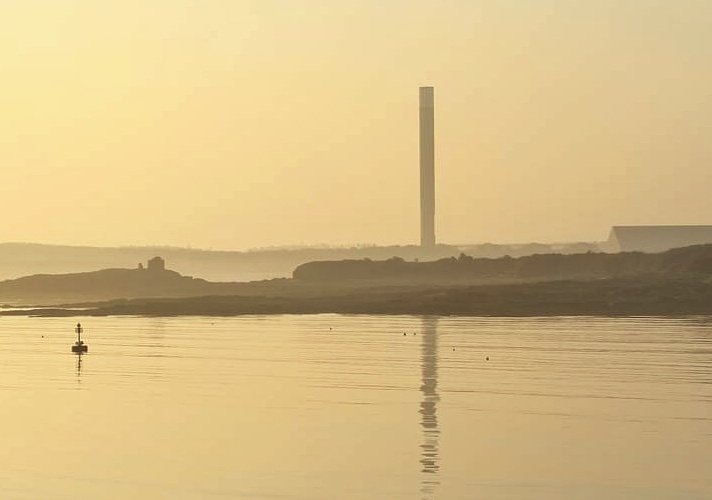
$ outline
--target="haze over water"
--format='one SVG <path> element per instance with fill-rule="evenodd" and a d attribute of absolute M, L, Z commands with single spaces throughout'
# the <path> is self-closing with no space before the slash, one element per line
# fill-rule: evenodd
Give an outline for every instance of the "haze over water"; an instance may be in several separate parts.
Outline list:
<path fill-rule="evenodd" d="M 70 353 L 75 319 L 0 318 L 0 399 L 3 446 L 0 452 L 0 498 L 315 498 L 700 499 L 712 497 L 712 319 L 617 319 L 583 318 L 512 319 L 387 317 L 321 315 L 223 318 L 94 318 L 84 322 L 90 353 L 80 359 Z"/>

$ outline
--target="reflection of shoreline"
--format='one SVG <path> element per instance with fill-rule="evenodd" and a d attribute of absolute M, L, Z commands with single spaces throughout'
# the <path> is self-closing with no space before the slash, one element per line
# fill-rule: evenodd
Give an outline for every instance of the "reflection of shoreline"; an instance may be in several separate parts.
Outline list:
<path fill-rule="evenodd" d="M 423 321 L 421 365 L 422 384 L 420 388 L 423 396 L 420 406 L 419 412 L 421 416 L 421 426 L 423 430 L 423 441 L 421 445 L 421 471 L 423 475 L 421 483 L 421 492 L 426 499 L 432 497 L 439 482 L 437 475 L 439 471 L 439 436 L 440 432 L 437 417 L 437 404 L 439 397 L 437 388 L 438 376 L 438 357 L 437 318 L 425 317 Z"/>

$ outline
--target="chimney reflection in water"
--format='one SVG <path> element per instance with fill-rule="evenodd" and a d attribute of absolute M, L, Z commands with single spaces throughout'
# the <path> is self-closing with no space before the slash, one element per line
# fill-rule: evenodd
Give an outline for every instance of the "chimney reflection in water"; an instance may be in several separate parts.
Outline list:
<path fill-rule="evenodd" d="M 437 318 L 425 317 L 423 323 L 421 358 L 421 369 L 422 383 L 420 389 L 423 395 L 419 410 L 421 425 L 423 432 L 423 441 L 421 445 L 421 472 L 423 476 L 421 483 L 421 492 L 424 498 L 432 498 L 439 483 L 437 476 L 439 469 L 439 436 L 440 432 L 437 417 L 437 405 L 439 398 L 437 385 L 438 375 L 438 359 Z"/>

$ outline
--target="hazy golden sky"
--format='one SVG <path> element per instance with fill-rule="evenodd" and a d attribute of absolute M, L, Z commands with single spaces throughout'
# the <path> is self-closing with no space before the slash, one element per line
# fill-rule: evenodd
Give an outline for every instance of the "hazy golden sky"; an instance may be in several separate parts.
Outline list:
<path fill-rule="evenodd" d="M 418 241 L 418 85 L 436 86 L 437 236 L 443 242 L 596 240 L 605 238 L 611 224 L 712 223 L 712 66 L 712 2 L 705 0 L 500 0 L 463 1 L 373 0 L 250 1 L 228 0 L 1 0 L 0 5 L 0 215 L 0 240 L 80 244 L 165 244 L 232 249 L 281 244 L 406 243 Z"/>

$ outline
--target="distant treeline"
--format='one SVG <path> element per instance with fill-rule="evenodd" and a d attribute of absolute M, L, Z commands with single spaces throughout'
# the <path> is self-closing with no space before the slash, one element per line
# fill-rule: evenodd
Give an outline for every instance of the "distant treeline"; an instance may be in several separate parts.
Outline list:
<path fill-rule="evenodd" d="M 539 253 L 578 253 L 599 249 L 595 243 L 556 244 L 548 245 L 536 243 L 511 245 L 485 244 L 462 246 L 440 245 L 427 249 L 414 245 L 334 247 L 273 248 L 244 251 L 221 251 L 158 246 L 136 247 L 95 247 L 48 245 L 24 243 L 0 243 L 0 280 L 11 279 L 34 274 L 60 274 L 85 272 L 111 268 L 134 268 L 139 263 L 158 255 L 166 259 L 168 266 L 184 275 L 193 276 L 213 281 L 250 281 L 285 277 L 289 277 L 297 266 L 306 262 L 369 258 L 376 260 L 382 260 L 397 256 L 407 260 L 432 260 L 455 256 L 462 252 L 475 257 L 488 257 L 492 258 L 510 255 L 514 257 Z"/>
<path fill-rule="evenodd" d="M 675 274 L 712 274 L 712 245 L 701 245 L 670 250 L 656 255 L 637 252 L 611 254 L 590 252 L 579 254 L 541 254 L 515 258 L 507 256 L 495 259 L 487 258 L 475 258 L 465 255 L 426 262 L 407 261 L 400 258 L 376 261 L 370 259 L 320 262 L 311 262 L 298 266 L 293 273 L 294 279 L 306 281 L 344 281 L 357 280 L 402 283 L 457 283 L 493 280 L 555 280 L 609 278 L 650 274 L 666 275 Z"/>
<path fill-rule="evenodd" d="M 59 308 L 30 311 L 16 310 L 0 311 L 0 314 L 84 315 L 136 314 L 155 315 L 219 315 L 309 313 L 422 314 L 465 315 L 657 315 L 712 314 L 712 244 L 671 250 L 660 254 L 629 253 L 613 254 L 592 253 L 568 255 L 545 254 L 518 258 L 478 259 L 462 255 L 430 262 L 418 262 L 395 258 L 384 260 L 352 260 L 336 262 L 313 262 L 299 266 L 294 272 L 295 278 L 248 283 L 215 283 L 183 276 L 171 270 L 112 269 L 59 276 L 37 275 L 0 283 L 0 299 L 17 304 L 66 304 Z"/>

